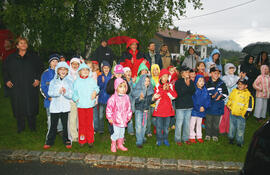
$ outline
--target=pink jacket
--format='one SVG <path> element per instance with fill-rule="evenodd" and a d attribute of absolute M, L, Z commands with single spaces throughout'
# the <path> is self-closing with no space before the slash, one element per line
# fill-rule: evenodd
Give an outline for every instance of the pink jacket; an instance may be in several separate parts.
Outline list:
<path fill-rule="evenodd" d="M 261 98 L 270 98 L 270 78 L 269 74 L 270 73 L 266 74 L 266 69 L 268 69 L 268 66 L 266 65 L 262 65 L 261 68 L 261 75 L 259 75 L 256 79 L 253 84 L 254 89 L 256 89 L 256 97 Z"/>
<path fill-rule="evenodd" d="M 119 85 L 124 82 L 125 84 L 126 82 L 121 78 L 117 78 L 114 83 L 115 92 L 109 99 L 107 103 L 106 114 L 106 118 L 113 121 L 113 125 L 120 127 L 126 127 L 128 123 L 132 116 L 131 104 L 130 101 L 129 96 L 125 94 L 123 95 L 118 95 L 116 90 Z"/>

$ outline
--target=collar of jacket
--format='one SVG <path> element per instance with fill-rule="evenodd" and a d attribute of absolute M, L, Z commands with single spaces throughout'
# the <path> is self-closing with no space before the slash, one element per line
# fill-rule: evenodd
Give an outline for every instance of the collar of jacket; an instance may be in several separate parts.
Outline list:
<path fill-rule="evenodd" d="M 87 77 L 89 76 L 83 77 L 80 75 L 80 78 L 85 79 L 89 78 Z"/>

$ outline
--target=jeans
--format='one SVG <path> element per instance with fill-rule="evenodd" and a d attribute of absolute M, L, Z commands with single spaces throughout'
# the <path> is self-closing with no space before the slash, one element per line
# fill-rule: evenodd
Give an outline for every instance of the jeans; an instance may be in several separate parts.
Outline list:
<path fill-rule="evenodd" d="M 94 131 L 96 132 L 100 130 L 98 130 L 99 128 L 99 116 L 98 105 L 97 105 L 93 107 L 93 112 L 94 126 Z"/>
<path fill-rule="evenodd" d="M 129 134 L 132 133 L 134 133 L 133 120 L 132 118 L 128 123 L 127 129 Z"/>
<path fill-rule="evenodd" d="M 176 117 L 174 116 L 172 116 L 171 119 L 170 123 L 170 127 L 173 127 L 171 126 L 175 125 L 176 121 Z M 175 100 L 172 100 L 172 104 L 175 111 Z"/>
<path fill-rule="evenodd" d="M 168 130 L 170 122 L 170 117 L 156 117 L 156 131 L 157 141 L 159 142 L 163 142 L 164 140 L 168 140 L 168 132 L 169 132 Z M 163 134 L 162 132 L 163 130 Z"/>
<path fill-rule="evenodd" d="M 136 145 L 142 145 L 143 143 L 144 138 L 147 124 L 147 118 L 148 112 L 144 112 L 139 110 L 136 110 L 135 113 L 135 122 L 136 138 Z"/>
<path fill-rule="evenodd" d="M 179 142 L 184 141 L 184 142 L 189 140 L 189 136 L 190 120 L 191 116 L 192 108 L 188 109 L 176 109 L 176 117 L 175 134 L 175 142 Z M 182 127 L 183 129 L 183 135 L 182 132 Z M 181 135 L 182 133 L 182 137 Z"/>
<path fill-rule="evenodd" d="M 113 126 L 114 133 L 111 135 L 111 140 L 113 141 L 117 141 L 119 139 L 124 138 L 125 130 L 125 128 L 123 127 L 118 127 L 114 125 Z"/>
<path fill-rule="evenodd" d="M 104 132 L 104 117 L 106 110 L 106 106 L 108 105 L 104 104 L 99 104 L 99 115 L 94 117 L 94 121 L 95 131 L 102 132 Z"/>
<path fill-rule="evenodd" d="M 219 133 L 219 129 L 220 117 L 222 116 L 218 115 L 214 115 L 206 114 L 206 125 L 205 123 L 206 129 L 206 134 L 207 136 L 211 136 L 211 137 L 215 136 L 217 137 Z"/>
<path fill-rule="evenodd" d="M 49 108 L 46 108 L 47 117 L 47 121 L 48 129 L 49 131 L 51 124 L 51 116 Z M 62 123 L 60 117 L 58 123 L 57 128 L 57 132 L 63 131 L 63 128 Z"/>
<path fill-rule="evenodd" d="M 228 135 L 229 139 L 234 139 L 235 136 L 237 144 L 243 145 L 244 141 L 244 135 L 246 122 L 244 118 L 240 116 L 235 116 L 231 114 L 230 117 L 230 126 L 229 133 Z"/>
<path fill-rule="evenodd" d="M 152 123 L 154 123 L 153 120 L 156 120 L 154 119 L 155 117 L 152 118 L 152 113 L 153 115 L 154 108 L 150 106 L 150 110 L 148 111 L 147 122 L 146 130 L 146 134 L 151 134 L 152 133 L 151 128 Z M 154 124 L 152 125 L 156 126 Z"/>

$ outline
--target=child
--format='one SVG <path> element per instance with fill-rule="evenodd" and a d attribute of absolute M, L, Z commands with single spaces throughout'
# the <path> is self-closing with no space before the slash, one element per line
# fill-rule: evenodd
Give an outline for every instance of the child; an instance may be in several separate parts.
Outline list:
<path fill-rule="evenodd" d="M 205 69 L 206 69 L 206 66 L 204 62 L 198 62 L 196 66 L 196 75 L 201 75 L 205 78 L 205 82 L 207 82 L 209 80 L 209 76 Z"/>
<path fill-rule="evenodd" d="M 135 102 L 132 97 L 133 86 L 133 82 L 135 81 L 132 81 L 136 79 L 134 77 L 132 80 L 131 76 L 132 72 L 131 74 L 131 69 L 128 67 L 124 67 L 123 69 L 124 73 L 124 77 L 125 77 L 130 87 L 130 93 L 128 95 L 130 99 L 132 112 L 134 113 L 135 111 Z M 128 129 L 128 134 L 133 135 L 134 135 L 133 119 L 132 121 L 132 119 L 128 122 L 127 131 Z"/>
<path fill-rule="evenodd" d="M 189 78 L 194 82 L 195 81 L 196 73 L 193 69 L 190 69 L 189 72 Z"/>
<path fill-rule="evenodd" d="M 57 66 L 55 71 L 56 71 L 54 79 L 51 82 L 49 87 L 48 94 L 52 99 L 51 101 L 50 108 L 51 121 L 50 128 L 46 137 L 46 142 L 43 148 L 45 149 L 49 149 L 54 143 L 56 136 L 58 122 L 60 118 L 63 126 L 63 141 L 67 149 L 71 149 L 72 145 L 71 142 L 68 137 L 68 114 L 70 111 L 70 100 L 72 97 L 72 81 L 68 75 L 69 69 L 69 67 L 66 62 L 60 62 Z"/>
<path fill-rule="evenodd" d="M 91 60 L 85 60 L 85 64 L 89 67 L 92 73 L 92 75 L 91 75 L 93 79 L 97 82 L 97 77 L 98 79 L 96 71 L 94 71 L 93 64 Z"/>
<path fill-rule="evenodd" d="M 236 70 L 236 67 L 231 63 L 227 63 L 224 67 L 225 73 L 226 75 L 222 77 L 223 82 L 226 84 L 228 91 L 229 95 L 231 93 L 234 88 L 236 88 L 239 77 L 235 75 L 234 74 Z M 219 127 L 221 135 L 223 133 L 228 133 L 229 131 L 229 127 L 230 123 L 229 118 L 230 120 L 230 112 L 227 106 L 226 105 L 224 107 L 224 115 L 222 115 Z M 227 103 L 228 98 L 227 98 L 223 101 L 225 101 L 225 104 Z"/>
<path fill-rule="evenodd" d="M 54 78 L 55 74 L 55 69 L 59 61 L 59 58 L 57 54 L 54 54 L 49 57 L 49 68 L 45 71 L 43 73 L 41 77 L 41 86 L 40 91 L 41 89 L 41 94 L 43 95 L 45 99 L 44 100 L 44 106 L 46 110 L 47 116 L 47 120 L 48 130 L 50 129 L 50 125 L 51 121 L 50 120 L 51 118 L 49 108 L 50 108 L 50 104 L 51 98 L 48 94 L 48 91 L 51 80 Z M 62 131 L 62 127 L 61 120 L 58 120 L 61 122 L 59 122 L 57 127 L 57 131 L 60 132 Z"/>
<path fill-rule="evenodd" d="M 215 67 L 219 67 L 218 68 L 222 73 L 222 69 L 221 58 L 220 51 L 218 49 L 214 49 L 211 53 L 212 54 L 208 57 L 210 58 L 206 58 L 203 60 L 205 64 L 209 64 L 207 63 L 212 62 L 217 66 Z"/>
<path fill-rule="evenodd" d="M 113 126 L 114 133 L 111 136 L 111 152 L 116 152 L 116 149 L 119 149 L 123 151 L 127 151 L 128 149 L 127 148 L 123 146 L 124 141 L 125 127 L 126 127 L 129 120 L 131 120 L 132 114 L 131 106 L 129 98 L 127 94 L 126 95 L 127 89 L 127 85 L 126 81 L 121 78 L 117 78 L 114 83 L 115 91 L 115 92 L 109 99 L 107 103 L 106 114 L 106 116 L 108 120 Z M 117 148 L 116 146 L 117 143 Z"/>
<path fill-rule="evenodd" d="M 248 91 L 247 86 L 247 80 L 243 79 L 239 79 L 237 84 L 237 88 L 232 90 L 231 94 L 229 95 L 229 99 L 227 105 L 231 112 L 230 115 L 230 127 L 228 136 L 229 138 L 229 144 L 233 144 L 234 140 L 234 136 L 236 138 L 237 146 L 242 147 L 244 143 L 244 138 L 245 126 L 246 122 L 245 119 L 252 110 L 254 106 L 254 100 L 250 92 Z"/>
<path fill-rule="evenodd" d="M 267 100 L 269 99 L 270 95 L 270 84 L 269 67 L 266 65 L 262 65 L 261 68 L 261 75 L 258 76 L 255 81 L 254 80 L 253 86 L 256 91 L 256 102 L 254 114 L 254 115 L 260 123 L 261 122 L 266 118 L 267 104 Z"/>
<path fill-rule="evenodd" d="M 152 84 L 150 83 L 151 79 L 148 75 L 144 74 L 145 75 L 141 75 L 139 80 L 134 88 L 132 92 L 132 95 L 135 101 L 135 118 L 136 138 L 136 144 L 138 148 L 142 148 L 143 143 L 147 124 L 148 113 L 152 100 L 152 96 L 154 92 Z"/>
<path fill-rule="evenodd" d="M 138 69 L 137 74 L 136 81 L 134 85 L 133 85 L 134 87 L 139 80 L 141 78 L 139 77 L 145 74 L 149 74 L 149 70 L 147 66 L 143 63 L 141 63 Z M 154 82 L 151 78 L 151 82 L 153 86 L 155 86 Z"/>
<path fill-rule="evenodd" d="M 168 130 L 170 122 L 170 117 L 175 115 L 175 112 L 172 105 L 172 100 L 176 98 L 177 97 L 177 93 L 176 93 L 172 84 L 169 84 L 168 78 L 170 73 L 167 69 L 162 69 L 159 76 L 159 81 L 158 83 L 155 87 L 153 98 L 156 102 L 156 105 L 153 114 L 156 118 L 157 138 L 157 146 L 161 146 L 162 142 L 167 146 L 169 146 L 168 137 Z"/>
<path fill-rule="evenodd" d="M 78 115 L 76 103 L 73 102 L 73 100 L 70 100 L 71 106 L 70 114 L 69 119 L 69 129 L 71 137 L 73 142 L 77 142 L 78 140 L 78 130 L 77 132 Z M 70 64 L 70 73 L 73 83 L 76 80 L 79 75 L 78 74 L 78 69 L 80 65 L 80 58 L 75 57 L 71 59 Z"/>
<path fill-rule="evenodd" d="M 224 100 L 228 95 L 228 91 L 226 86 L 224 82 L 219 78 L 220 76 L 220 70 L 216 67 L 212 67 L 210 70 L 210 74 L 211 76 L 209 80 L 206 84 L 207 89 L 209 94 L 211 97 L 211 101 L 210 106 L 206 111 L 206 135 L 205 140 L 209 141 L 212 136 L 213 141 L 217 142 L 218 140 L 219 126 L 220 118 L 224 113 Z"/>
<path fill-rule="evenodd" d="M 101 71 L 100 73 L 99 65 L 98 61 L 92 61 L 93 69 L 93 73 L 95 71 L 97 75 L 97 77 L 101 75 L 102 73 Z"/>
<path fill-rule="evenodd" d="M 202 138 L 202 120 L 205 116 L 205 112 L 206 110 L 210 105 L 210 97 L 207 90 L 205 86 L 205 80 L 203 75 L 197 75 L 195 79 L 195 86 L 196 90 L 192 98 L 194 106 L 191 113 L 190 126 L 190 142 L 193 143 L 197 143 L 195 139 L 195 135 L 199 143 L 203 143 L 204 142 Z M 196 128 L 195 127 L 196 124 Z"/>
<path fill-rule="evenodd" d="M 178 79 L 178 74 L 176 68 L 177 67 L 171 66 L 170 66 L 167 68 L 170 73 L 169 78 L 169 82 L 173 84 L 174 86 L 175 84 L 175 83 Z"/>
<path fill-rule="evenodd" d="M 190 79 L 189 74 L 189 68 L 185 66 L 182 66 L 180 72 L 181 70 L 181 77 L 176 81 L 175 85 L 175 89 L 177 93 L 178 97 L 176 99 L 176 120 L 175 137 L 175 141 L 178 146 L 182 146 L 182 140 L 185 144 L 189 145 L 190 144 L 189 139 L 189 127 L 191 114 L 193 106 L 192 96 L 195 92 L 195 87 L 194 82 Z M 183 126 L 183 134 L 181 137 L 182 128 Z"/>
<path fill-rule="evenodd" d="M 82 63 L 79 68 L 78 71 L 80 76 L 79 78 L 75 80 L 73 87 L 74 91 L 72 99 L 76 103 L 78 110 L 78 121 L 79 125 L 78 130 L 79 141 L 78 141 L 81 147 L 85 145 L 84 144 L 88 143 L 88 146 L 91 147 L 93 146 L 94 138 L 93 117 L 93 108 L 95 104 L 95 100 L 96 96 L 99 92 L 99 88 L 97 84 L 93 78 L 91 78 L 91 74 L 90 69 L 85 63 Z"/>
<path fill-rule="evenodd" d="M 95 121 L 94 119 L 94 125 L 96 126 L 97 130 L 100 134 L 103 134 L 104 132 L 104 115 L 106 108 L 107 102 L 110 96 L 106 93 L 106 87 L 108 83 L 109 80 L 111 79 L 112 75 L 110 71 L 111 66 L 110 65 L 107 61 L 103 61 L 102 64 L 102 71 L 103 71 L 102 75 L 98 77 L 98 85 L 100 89 L 100 94 L 98 99 L 99 107 L 99 116 L 97 120 Z"/>

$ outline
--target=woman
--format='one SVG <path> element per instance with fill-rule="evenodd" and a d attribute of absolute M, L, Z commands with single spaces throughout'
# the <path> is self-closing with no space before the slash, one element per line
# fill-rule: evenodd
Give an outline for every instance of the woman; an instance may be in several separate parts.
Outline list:
<path fill-rule="evenodd" d="M 260 52 L 257 58 L 255 63 L 258 70 L 260 70 L 261 65 L 268 65 L 269 67 L 269 62 L 268 53 L 266 51 L 262 51 L 261 54 Z"/>
<path fill-rule="evenodd" d="M 39 84 L 43 66 L 42 65 L 39 57 L 35 54 L 28 51 L 28 43 L 26 39 L 22 37 L 19 37 L 16 42 L 17 51 L 13 54 L 9 55 L 4 63 L 4 81 L 6 85 L 9 89 L 9 94 L 11 99 L 11 103 L 14 117 L 17 119 L 17 132 L 19 133 L 25 130 L 25 118 L 27 118 L 28 124 L 31 131 L 36 131 L 36 115 L 38 115 L 39 109 Z"/>
<path fill-rule="evenodd" d="M 168 49 L 168 46 L 165 44 L 163 44 L 160 49 L 160 54 L 162 58 L 160 59 L 162 59 L 162 63 L 163 67 L 159 69 L 167 69 L 168 67 L 169 66 L 170 66 L 172 62 L 172 58 Z"/>
<path fill-rule="evenodd" d="M 126 48 L 127 46 L 127 51 L 123 52 L 122 55 L 120 62 L 120 64 L 124 67 L 128 67 L 130 68 L 132 73 L 132 77 L 136 77 L 138 69 L 141 63 L 144 63 L 150 70 L 150 63 L 146 60 L 145 55 L 141 52 L 139 50 L 139 42 L 135 39 L 130 39 L 127 43 Z"/>
<path fill-rule="evenodd" d="M 185 58 L 182 64 L 182 66 L 186 66 L 195 71 L 196 67 L 196 64 L 201 60 L 200 58 L 196 53 L 193 47 L 189 47 L 188 51 L 189 55 Z"/>

